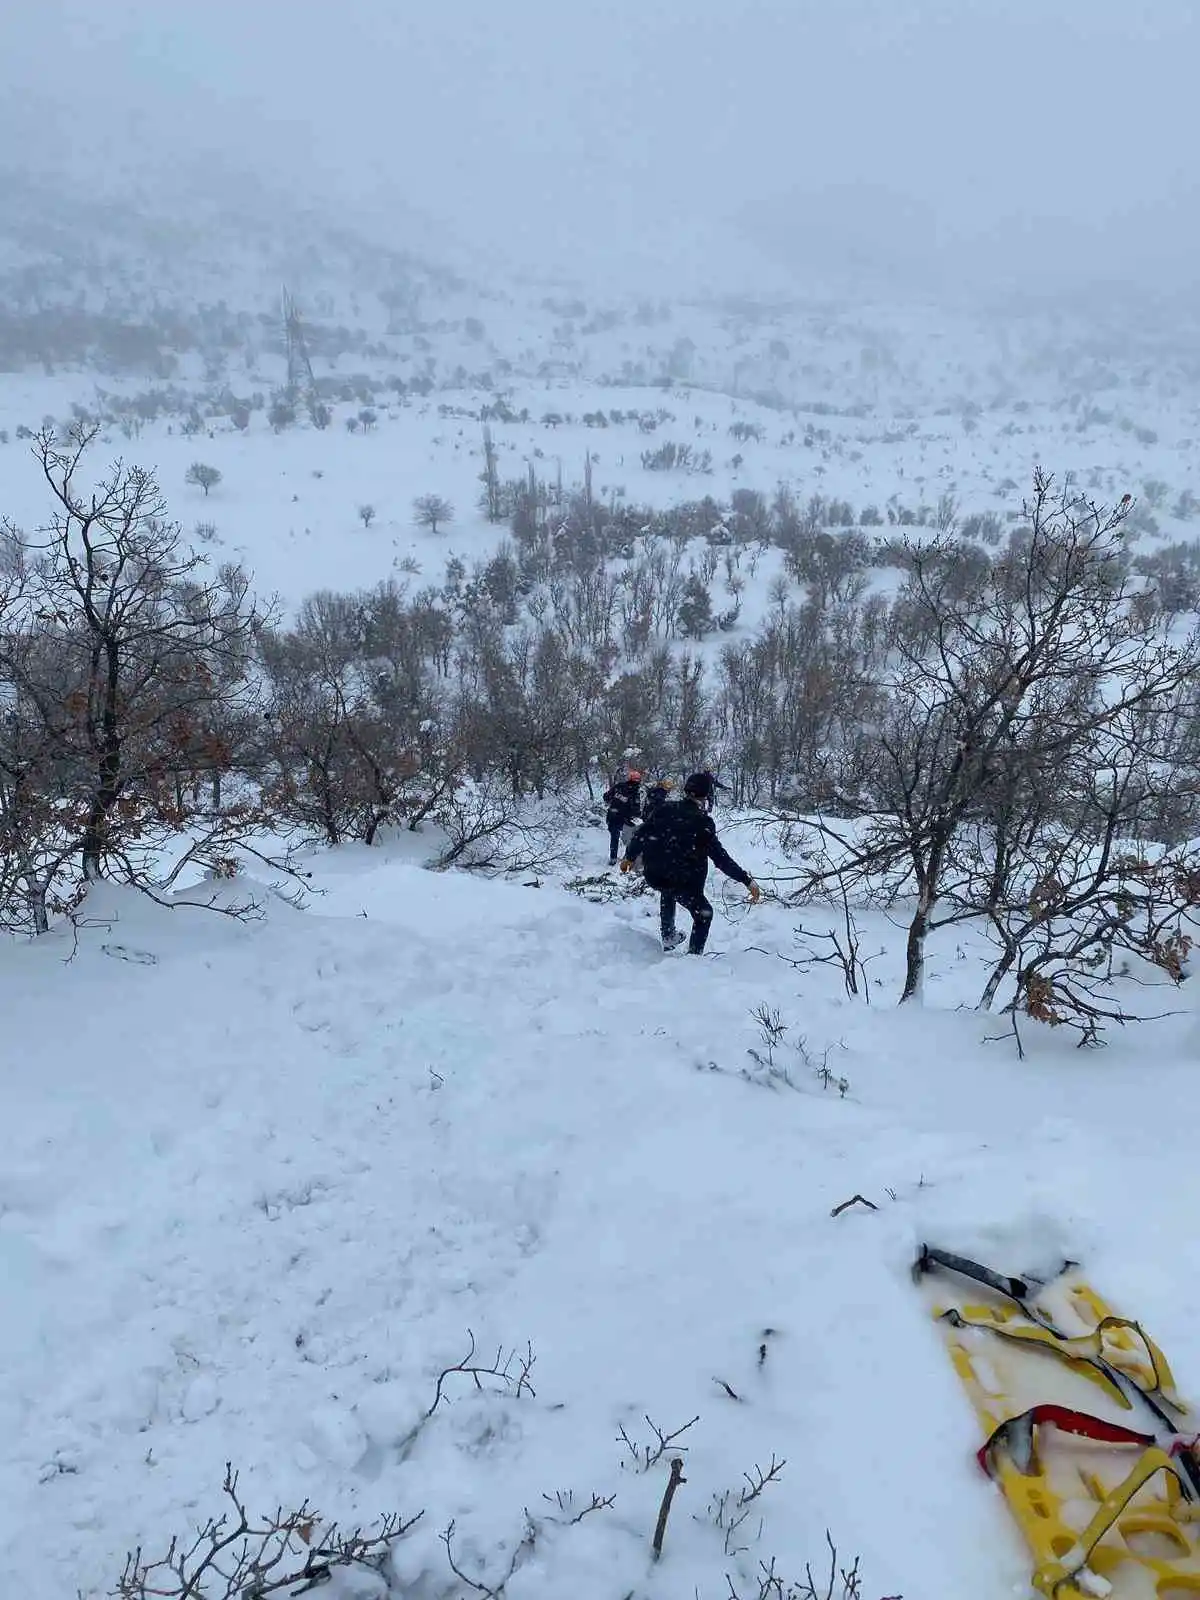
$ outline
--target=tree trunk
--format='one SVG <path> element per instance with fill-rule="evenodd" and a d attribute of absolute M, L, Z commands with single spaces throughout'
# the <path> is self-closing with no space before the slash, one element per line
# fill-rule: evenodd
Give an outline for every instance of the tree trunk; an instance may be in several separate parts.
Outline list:
<path fill-rule="evenodd" d="M 1017 956 L 1017 950 L 1013 948 L 1005 953 L 992 970 L 981 996 L 977 1009 L 990 1010 L 994 1001 L 1000 985 L 1012 968 Z"/>
<path fill-rule="evenodd" d="M 928 933 L 931 907 L 923 890 L 909 928 L 906 947 L 906 974 L 900 1004 L 912 998 L 920 998 L 922 993 L 925 967 L 925 947 Z"/>
<path fill-rule="evenodd" d="M 47 889 L 45 885 L 39 884 L 34 889 L 30 898 L 30 905 L 35 934 L 40 935 L 47 933 L 50 926 L 46 902 L 47 896 Z"/>
<path fill-rule="evenodd" d="M 1016 950 L 1011 950 L 1010 954 L 1004 956 L 996 963 L 984 987 L 984 991 L 979 997 L 978 1011 L 990 1011 L 999 987 L 1013 968 L 1013 963 L 1016 958 Z"/>
<path fill-rule="evenodd" d="M 105 646 L 107 680 L 101 723 L 100 753 L 95 788 L 82 843 L 82 873 L 85 881 L 94 882 L 101 878 L 101 860 L 107 832 L 107 819 L 116 805 L 120 793 L 121 745 L 117 706 L 120 663 L 119 650 L 116 641 L 109 639 Z"/>
<path fill-rule="evenodd" d="M 327 773 L 318 768 L 315 775 L 319 810 L 322 824 L 329 845 L 336 846 L 340 844 L 341 840 L 334 802 L 332 785 Z"/>
<path fill-rule="evenodd" d="M 914 862 L 918 883 L 918 902 L 909 928 L 906 949 L 906 976 L 900 1002 L 921 997 L 925 972 L 925 949 L 932 915 L 937 899 L 945 840 L 937 836 L 930 846 L 927 859 L 922 863 L 918 857 Z"/>

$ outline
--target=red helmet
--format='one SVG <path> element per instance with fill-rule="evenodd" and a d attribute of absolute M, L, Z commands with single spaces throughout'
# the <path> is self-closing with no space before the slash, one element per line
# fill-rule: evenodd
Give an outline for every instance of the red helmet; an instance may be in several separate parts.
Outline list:
<path fill-rule="evenodd" d="M 631 769 L 628 774 L 628 781 L 639 782 L 642 780 L 643 773 L 639 770 Z"/>

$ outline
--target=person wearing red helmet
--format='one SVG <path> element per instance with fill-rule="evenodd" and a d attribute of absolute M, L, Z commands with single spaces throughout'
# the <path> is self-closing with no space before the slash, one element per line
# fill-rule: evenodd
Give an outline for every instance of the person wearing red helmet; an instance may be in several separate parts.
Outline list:
<path fill-rule="evenodd" d="M 610 866 L 616 865 L 620 848 L 629 843 L 641 813 L 641 784 L 642 774 L 639 770 L 630 769 L 625 779 L 606 790 L 602 798 L 607 808 L 606 818 L 610 839 Z"/>
<path fill-rule="evenodd" d="M 625 874 L 641 859 L 646 884 L 660 892 L 660 924 L 664 950 L 671 951 L 684 939 L 675 926 L 677 905 L 682 905 L 693 917 L 689 954 L 703 954 L 714 912 L 704 892 L 709 862 L 749 890 L 752 903 L 759 901 L 760 890 L 750 875 L 731 858 L 720 842 L 710 812 L 716 782 L 711 773 L 703 772 L 687 778 L 681 803 L 658 806 L 632 837 L 620 866 Z"/>

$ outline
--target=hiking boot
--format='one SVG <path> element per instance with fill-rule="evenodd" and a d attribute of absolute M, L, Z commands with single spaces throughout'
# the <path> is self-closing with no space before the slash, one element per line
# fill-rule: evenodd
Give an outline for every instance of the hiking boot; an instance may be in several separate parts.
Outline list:
<path fill-rule="evenodd" d="M 664 952 L 668 953 L 676 949 L 679 945 L 683 943 L 686 936 L 681 932 L 675 931 L 664 935 L 662 940 Z"/>

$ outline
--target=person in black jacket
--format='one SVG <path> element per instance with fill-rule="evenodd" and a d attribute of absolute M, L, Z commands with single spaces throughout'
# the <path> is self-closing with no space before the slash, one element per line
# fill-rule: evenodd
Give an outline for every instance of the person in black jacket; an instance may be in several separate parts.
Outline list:
<path fill-rule="evenodd" d="M 641 811 L 641 798 L 640 787 L 642 775 L 640 771 L 631 770 L 626 779 L 614 785 L 603 793 L 602 799 L 607 808 L 606 818 L 610 839 L 610 866 L 617 864 L 619 847 L 629 843 Z"/>
<path fill-rule="evenodd" d="M 757 885 L 720 844 L 709 810 L 715 784 L 711 773 L 697 773 L 688 778 L 680 804 L 660 805 L 633 835 L 620 868 L 625 873 L 641 858 L 646 883 L 660 892 L 661 933 L 664 950 L 674 949 L 684 937 L 675 930 L 676 905 L 683 905 L 693 919 L 688 953 L 703 954 L 714 911 L 704 892 L 709 862 L 749 889 L 752 904 L 761 896 Z"/>
<path fill-rule="evenodd" d="M 670 779 L 660 779 L 650 786 L 644 798 L 642 811 L 643 821 L 648 821 L 661 804 L 668 799 L 670 793 L 674 786 Z"/>

